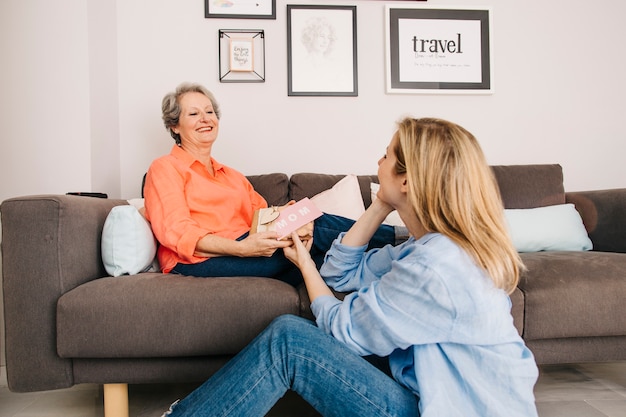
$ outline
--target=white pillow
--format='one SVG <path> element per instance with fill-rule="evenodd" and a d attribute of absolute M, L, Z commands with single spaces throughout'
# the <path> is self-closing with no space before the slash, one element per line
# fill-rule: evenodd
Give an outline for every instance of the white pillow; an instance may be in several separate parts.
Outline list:
<path fill-rule="evenodd" d="M 573 204 L 564 204 L 528 209 L 505 209 L 505 216 L 514 245 L 519 252 L 556 251 L 571 251 L 592 250 L 592 243 L 588 236 L 580 215 Z"/>
<path fill-rule="evenodd" d="M 121 205 L 113 208 L 107 217 L 103 228 L 101 244 L 102 248 L 102 257 L 105 268 L 108 273 L 115 277 L 126 274 L 134 274 L 151 270 L 155 257 L 157 245 L 149 223 L 140 213 L 134 205 Z"/>
<path fill-rule="evenodd" d="M 383 223 L 388 225 L 395 226 L 405 227 L 405 225 L 396 210 L 394 210 L 388 215 Z M 373 183 L 373 181 L 370 185 L 371 202 L 375 201 L 377 198 L 377 194 L 379 190 L 380 186 L 378 183 Z"/>
<path fill-rule="evenodd" d="M 127 201 L 129 204 L 135 207 L 141 212 L 145 205 L 145 199 L 143 198 L 134 198 L 132 199 L 127 200 Z"/>
<path fill-rule="evenodd" d="M 364 205 L 357 177 L 356 175 L 347 175 L 338 182 L 330 189 L 323 191 L 310 199 L 323 213 L 332 214 L 345 217 L 356 221 L 365 211 Z"/>

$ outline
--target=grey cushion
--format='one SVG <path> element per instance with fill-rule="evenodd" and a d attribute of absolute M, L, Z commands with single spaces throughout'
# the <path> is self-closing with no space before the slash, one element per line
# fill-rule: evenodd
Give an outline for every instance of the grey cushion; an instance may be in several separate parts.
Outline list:
<path fill-rule="evenodd" d="M 550 205 L 563 204 L 565 200 L 562 167 L 557 164 L 544 164 L 540 165 L 518 165 L 496 166 L 491 167 L 497 180 L 505 208 L 512 209 L 520 209 L 542 207 Z"/>
<path fill-rule="evenodd" d="M 291 198 L 297 201 L 306 197 L 310 198 L 326 190 L 331 188 L 338 182 L 346 176 L 344 175 L 334 175 L 311 173 L 297 173 L 291 176 L 290 183 L 290 194 Z M 370 182 L 378 182 L 376 175 L 357 175 L 358 180 L 365 207 L 368 207 L 371 203 Z"/>
<path fill-rule="evenodd" d="M 525 295 L 524 336 L 525 340 L 556 338 L 607 336 L 626 336 L 626 258 L 625 254 L 595 252 L 540 252 L 523 254 L 522 258 L 528 269 L 522 276 L 518 286 Z"/>
<path fill-rule="evenodd" d="M 300 301 L 295 288 L 278 280 L 263 278 L 196 278 L 169 274 L 145 273 L 140 275 L 104 278 L 87 283 L 65 294 L 59 299 L 57 311 L 57 348 L 59 356 L 69 358 L 110 358 L 193 356 L 235 354 L 271 322 L 274 317 L 283 314 L 299 314 Z"/>
<path fill-rule="evenodd" d="M 265 198 L 269 205 L 285 205 L 289 200 L 288 194 L 289 190 L 289 179 L 287 175 L 282 173 L 271 173 L 273 174 L 253 175 L 247 177 L 250 182 L 256 191 L 261 194 Z"/>

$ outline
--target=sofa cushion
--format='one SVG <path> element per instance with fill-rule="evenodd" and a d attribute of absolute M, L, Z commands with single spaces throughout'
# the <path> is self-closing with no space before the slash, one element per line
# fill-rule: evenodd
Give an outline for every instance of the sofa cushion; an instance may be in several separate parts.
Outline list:
<path fill-rule="evenodd" d="M 564 204 L 528 209 L 505 209 L 505 216 L 509 232 L 514 245 L 518 252 L 557 251 L 572 251 L 591 250 L 593 246 L 580 216 L 573 204 Z"/>
<path fill-rule="evenodd" d="M 347 175 L 331 188 L 320 193 L 312 197 L 311 200 L 320 210 L 326 213 L 344 217 L 349 219 L 356 220 L 364 213 L 365 209 L 359 185 L 358 178 L 354 175 Z"/>
<path fill-rule="evenodd" d="M 151 268 L 154 262 L 157 248 L 157 243 L 148 221 L 143 217 L 134 205 L 121 205 L 112 208 L 105 221 L 102 233 L 102 258 L 105 268 L 109 274 L 115 277 L 127 274 L 135 274 L 146 271 Z"/>
<path fill-rule="evenodd" d="M 344 175 L 333 175 L 313 173 L 296 173 L 291 176 L 290 181 L 290 198 L 297 201 L 306 197 L 310 198 L 326 190 L 331 188 L 338 182 L 346 176 Z M 370 191 L 370 184 L 372 181 L 377 182 L 377 175 L 357 175 L 361 194 L 366 209 L 371 204 Z"/>
<path fill-rule="evenodd" d="M 562 167 L 557 164 L 542 164 L 540 165 L 517 165 L 495 166 L 491 167 L 498 183 L 501 195 L 505 208 L 512 209 L 519 209 L 540 207 L 565 203 Z"/>
<path fill-rule="evenodd" d="M 524 294 L 525 306 L 524 315 L 524 336 L 526 340 L 557 338 L 608 336 L 626 336 L 626 303 L 626 254 L 597 252 L 538 252 L 521 254 L 528 271 L 522 274 L 518 286 Z"/>
<path fill-rule="evenodd" d="M 59 356 L 66 358 L 131 358 L 218 355 L 234 354 L 247 344 L 277 316 L 283 314 L 299 314 L 300 301 L 295 288 L 281 281 L 265 278 L 196 278 L 170 274 L 145 273 L 127 277 L 107 277 L 84 284 L 65 294 L 59 299 L 57 309 L 57 348 Z"/>
<path fill-rule="evenodd" d="M 287 175 L 282 173 L 270 173 L 272 174 L 253 175 L 247 176 L 247 178 L 253 186 L 255 190 L 263 196 L 269 205 L 285 205 L 289 200 L 289 179 Z"/>

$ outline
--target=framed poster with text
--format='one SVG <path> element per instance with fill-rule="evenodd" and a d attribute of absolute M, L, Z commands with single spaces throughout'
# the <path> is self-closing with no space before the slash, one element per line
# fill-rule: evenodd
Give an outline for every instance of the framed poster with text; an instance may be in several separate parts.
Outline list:
<path fill-rule="evenodd" d="M 386 5 L 385 10 L 387 43 L 386 60 L 387 93 L 470 94 L 493 94 L 493 73 L 490 30 L 491 24 L 491 12 L 489 8 L 467 9 L 427 8 L 423 6 L 394 6 Z"/>

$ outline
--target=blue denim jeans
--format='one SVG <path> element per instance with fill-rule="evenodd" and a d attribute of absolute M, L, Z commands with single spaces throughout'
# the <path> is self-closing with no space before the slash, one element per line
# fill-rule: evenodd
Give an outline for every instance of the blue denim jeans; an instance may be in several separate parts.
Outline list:
<path fill-rule="evenodd" d="M 295 286 L 302 282 L 302 277 L 300 272 L 284 255 L 282 250 L 277 250 L 272 257 L 255 257 L 245 258 L 229 256 L 211 258 L 196 264 L 177 264 L 171 272 L 186 275 L 200 277 L 211 277 L 256 276 L 274 278 L 287 282 Z M 324 256 L 339 233 L 347 231 L 354 224 L 353 220 L 333 215 L 325 214 L 314 221 L 313 247 L 310 254 L 320 269 Z M 381 225 L 370 242 L 369 247 L 381 247 L 387 244 L 395 244 L 396 238 L 393 226 Z M 249 234 L 245 233 L 239 240 L 244 238 Z"/>
<path fill-rule="evenodd" d="M 166 415 L 171 417 L 264 416 L 279 399 L 289 390 L 295 391 L 324 416 L 407 416 L 418 417 L 418 397 L 366 360 L 349 350 L 345 345 L 323 332 L 312 321 L 289 315 L 277 318 L 243 350 L 206 382 L 181 401 L 174 404 Z"/>

